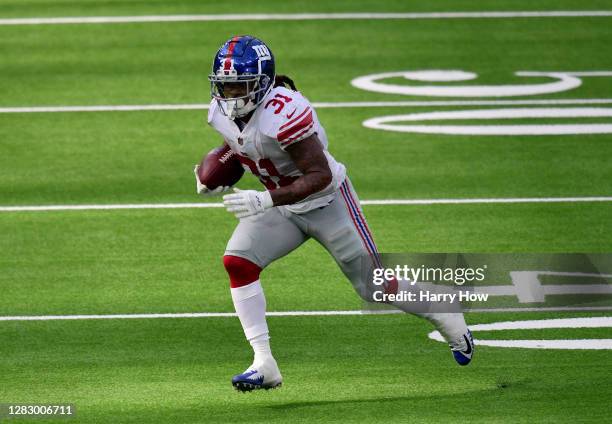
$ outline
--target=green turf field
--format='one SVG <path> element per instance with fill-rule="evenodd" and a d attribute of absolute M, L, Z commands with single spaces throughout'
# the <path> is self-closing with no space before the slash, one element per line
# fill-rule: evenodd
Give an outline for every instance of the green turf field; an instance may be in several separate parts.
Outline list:
<path fill-rule="evenodd" d="M 205 125 L 206 109 L 115 112 L 4 113 L 9 107 L 208 104 L 210 98 L 207 76 L 214 52 L 231 34 L 248 32 L 265 40 L 276 55 L 277 71 L 291 76 L 304 94 L 315 103 L 484 100 L 565 101 L 562 107 L 611 107 L 612 76 L 584 77 L 578 88 L 548 94 L 500 98 L 421 97 L 369 92 L 351 86 L 352 78 L 375 73 L 429 69 L 461 70 L 478 73 L 478 79 L 461 84 L 544 84 L 548 79 L 518 77 L 516 71 L 612 72 L 612 17 L 232 21 L 50 25 L 0 25 L 0 208 L 19 206 L 145 204 L 215 202 L 195 195 L 192 166 L 221 139 Z M 229 378 L 249 365 L 252 356 L 236 317 L 216 318 L 0 321 L 0 403 L 73 403 L 80 423 L 361 422 L 605 422 L 610 416 L 612 353 L 608 350 L 561 350 L 478 347 L 474 361 L 467 369 L 456 366 L 446 346 L 429 339 L 430 324 L 412 316 L 394 315 L 270 317 L 272 345 L 285 379 L 280 390 L 243 394 L 233 391 Z M 184 209 L 0 211 L 0 316 L 233 312 L 221 256 L 237 220 L 221 208 Z M 317 107 L 333 155 L 345 164 L 361 200 L 612 197 L 612 134 L 479 136 L 401 133 L 364 128 L 361 122 L 378 116 L 475 109 L 496 109 L 496 105 L 458 106 Z M 612 201 L 554 203 L 387 205 L 366 205 L 364 210 L 381 252 L 612 252 Z M 347 1 L 246 2 L 238 11 L 233 3 L 193 1 L 78 1 L 8 0 L 0 3 L 0 20 L 9 18 L 247 13 L 298 13 L 612 10 L 610 1 L 461 1 L 457 2 Z M 270 266 L 262 275 L 269 311 L 358 311 L 362 304 L 331 258 L 314 240 Z M 474 333 L 476 338 L 537 339 L 612 338 L 609 327 Z M 469 313 L 468 324 L 537 319 L 609 316 L 610 311 Z M 255 178 L 245 176 L 240 188 L 260 188 Z M 579 123 L 606 124 L 612 118 L 590 117 Z M 599 105 L 572 104 L 577 100 L 609 100 Z"/>

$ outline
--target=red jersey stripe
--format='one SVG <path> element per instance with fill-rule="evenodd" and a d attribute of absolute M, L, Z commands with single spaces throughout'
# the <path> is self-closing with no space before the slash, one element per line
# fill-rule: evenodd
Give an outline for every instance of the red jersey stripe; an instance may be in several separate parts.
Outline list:
<path fill-rule="evenodd" d="M 299 115 L 287 122 L 281 126 L 280 125 L 279 131 L 281 131 L 288 127 L 292 124 L 298 120 L 311 109 L 308 107 L 303 111 L 299 114 Z"/>
<path fill-rule="evenodd" d="M 312 112 L 311 111 L 299 121 L 289 128 L 286 129 L 278 134 L 277 138 L 279 142 L 285 141 L 289 138 L 302 130 L 313 122 Z"/>
<path fill-rule="evenodd" d="M 288 139 L 282 142 L 281 141 L 281 146 L 285 146 L 292 143 L 292 142 L 301 137 L 311 129 L 313 128 L 314 124 L 315 123 L 312 123 L 308 125 L 308 126 L 298 133 L 297 133 Z"/>

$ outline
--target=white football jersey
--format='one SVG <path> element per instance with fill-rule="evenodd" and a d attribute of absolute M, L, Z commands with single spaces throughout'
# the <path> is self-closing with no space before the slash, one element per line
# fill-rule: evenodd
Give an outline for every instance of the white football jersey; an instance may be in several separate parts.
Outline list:
<path fill-rule="evenodd" d="M 328 142 L 325 131 L 320 124 L 315 111 L 306 98 L 299 93 L 279 86 L 271 90 L 260 105 L 256 109 L 248 122 L 241 131 L 236 123 L 228 118 L 219 108 L 217 102 L 213 98 L 208 114 L 208 123 L 221 134 L 227 144 L 236 153 L 244 168 L 257 176 L 267 189 L 273 190 L 290 184 L 303 174 L 299 170 L 285 149 L 289 146 L 315 134 L 321 142 L 333 177 L 332 182 L 324 189 L 295 204 L 285 206 L 294 213 L 304 213 L 315 208 L 327 205 L 333 198 L 335 192 L 344 181 L 346 174 L 344 165 L 336 161 L 327 150 Z"/>

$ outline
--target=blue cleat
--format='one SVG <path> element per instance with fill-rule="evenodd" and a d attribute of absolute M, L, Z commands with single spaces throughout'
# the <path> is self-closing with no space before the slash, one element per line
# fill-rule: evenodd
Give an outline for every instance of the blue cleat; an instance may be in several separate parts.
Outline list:
<path fill-rule="evenodd" d="M 461 339 L 458 342 L 449 344 L 455 360 L 459 365 L 463 366 L 467 365 L 471 362 L 474 352 L 475 346 L 474 342 L 473 337 L 469 329 L 468 329 L 467 333 L 463 335 Z"/>
<path fill-rule="evenodd" d="M 272 358 L 272 360 L 258 366 L 252 365 L 243 373 L 236 375 L 232 378 L 232 384 L 236 390 L 243 392 L 248 392 L 253 390 L 266 389 L 264 390 L 273 389 L 282 386 L 282 377 L 275 361 Z"/>

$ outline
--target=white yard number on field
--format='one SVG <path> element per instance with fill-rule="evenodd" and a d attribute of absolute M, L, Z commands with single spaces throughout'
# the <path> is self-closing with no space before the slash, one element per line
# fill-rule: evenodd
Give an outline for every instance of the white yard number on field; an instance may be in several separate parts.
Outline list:
<path fill-rule="evenodd" d="M 469 325 L 472 332 L 487 331 L 520 330 L 578 328 L 612 328 L 612 317 L 586 317 L 583 318 L 547 319 L 503 322 Z M 612 350 L 612 339 L 526 339 L 522 340 L 512 339 L 507 340 L 497 339 L 485 339 L 475 338 L 476 346 L 483 346 L 536 349 L 594 350 Z M 432 340 L 447 343 L 438 331 L 433 331 L 427 336 Z"/>
<path fill-rule="evenodd" d="M 477 125 L 423 125 L 423 121 L 499 120 L 570 119 L 612 117 L 612 108 L 545 108 L 513 109 L 502 109 L 437 111 L 370 118 L 362 123 L 365 127 L 389 131 L 436 134 L 461 135 L 553 135 L 576 134 L 605 134 L 612 133 L 612 123 L 568 123 L 550 124 L 527 123 L 504 125 L 495 124 Z M 475 84 L 457 84 L 457 82 L 477 79 L 477 74 L 461 70 L 416 70 L 412 71 L 390 72 L 363 76 L 354 79 L 350 82 L 354 87 L 373 92 L 414 96 L 467 98 L 527 96 L 564 92 L 579 87 L 582 83 L 581 77 L 612 77 L 612 71 L 566 72 L 561 71 L 551 72 L 520 71 L 514 74 L 519 77 L 553 79 L 548 82 L 528 84 L 479 85 Z M 419 83 L 405 84 L 384 83 L 388 78 L 400 78 Z M 403 121 L 403 125 L 396 124 Z"/>

